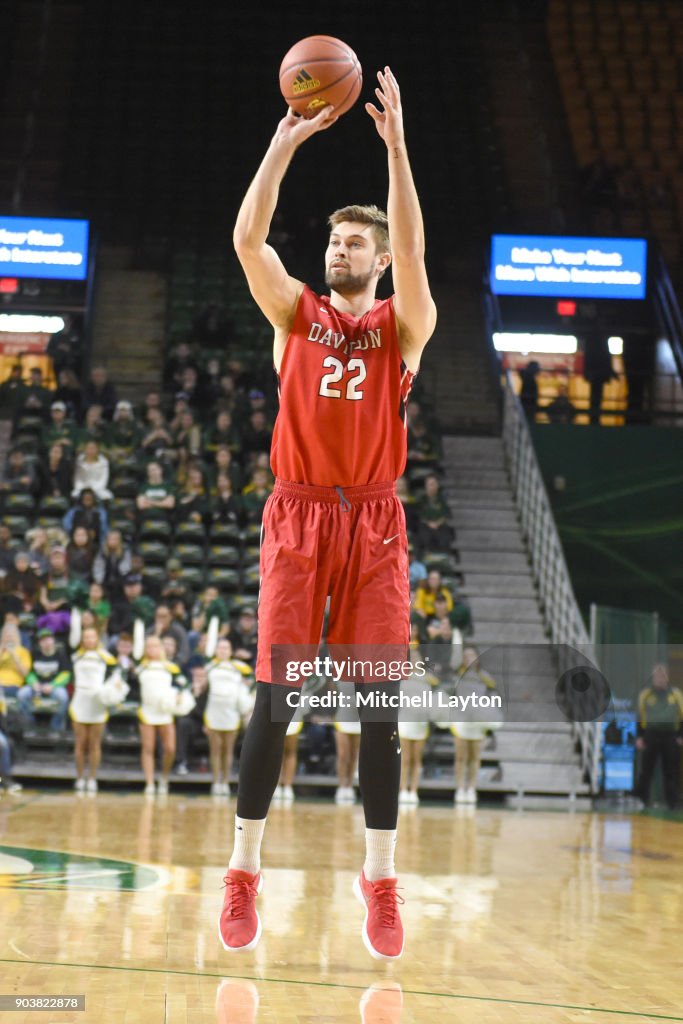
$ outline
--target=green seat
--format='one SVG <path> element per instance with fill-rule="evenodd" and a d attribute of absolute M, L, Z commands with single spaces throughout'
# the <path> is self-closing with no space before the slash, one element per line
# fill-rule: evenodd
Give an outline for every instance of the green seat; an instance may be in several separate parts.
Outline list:
<path fill-rule="evenodd" d="M 173 531 L 172 525 L 163 518 L 145 518 L 140 525 L 139 534 L 140 540 L 160 538 L 171 538 Z"/>
<path fill-rule="evenodd" d="M 10 514 L 2 516 L 2 521 L 9 529 L 13 537 L 23 537 L 27 531 L 31 526 L 31 520 L 26 515 Z"/>
<path fill-rule="evenodd" d="M 238 567 L 241 561 L 240 549 L 236 546 L 218 545 L 211 545 L 209 548 L 207 561 L 210 566 L 217 566 Z"/>
<path fill-rule="evenodd" d="M 180 574 L 180 579 L 189 586 L 197 590 L 203 588 L 205 574 L 202 567 L 195 565 L 183 565 Z"/>
<path fill-rule="evenodd" d="M 203 523 L 188 520 L 183 522 L 179 522 L 176 526 L 175 535 L 177 541 L 189 542 L 193 540 L 203 542 L 206 536 L 206 530 Z"/>
<path fill-rule="evenodd" d="M 146 564 L 148 563 L 157 565 L 161 564 L 165 565 L 169 555 L 169 545 L 162 540 L 152 539 L 141 541 L 138 546 L 138 550 Z"/>
<path fill-rule="evenodd" d="M 231 541 L 240 542 L 242 537 L 242 532 L 240 527 L 233 523 L 214 522 L 210 528 L 210 539 L 212 543 L 218 543 L 226 541 Z"/>
<path fill-rule="evenodd" d="M 260 586 L 260 570 L 258 565 L 251 565 L 243 570 L 242 579 L 243 588 L 250 593 L 254 593 L 258 591 Z"/>
<path fill-rule="evenodd" d="M 209 568 L 206 577 L 207 585 L 213 585 L 219 588 L 234 591 L 240 589 L 241 583 L 241 577 L 239 571 L 225 566 L 214 566 Z"/>
<path fill-rule="evenodd" d="M 13 493 L 6 495 L 4 503 L 5 510 L 11 513 L 18 514 L 24 514 L 31 515 L 35 510 L 35 500 L 32 495 L 25 493 Z"/>
<path fill-rule="evenodd" d="M 67 511 L 69 507 L 69 502 L 67 498 L 61 496 L 54 495 L 43 497 L 40 502 L 38 510 L 39 514 L 52 515 L 59 515 L 63 516 Z"/>
<path fill-rule="evenodd" d="M 173 552 L 173 557 L 178 558 L 183 565 L 203 565 L 205 558 L 205 554 L 203 546 L 197 544 L 187 543 L 176 543 Z"/>

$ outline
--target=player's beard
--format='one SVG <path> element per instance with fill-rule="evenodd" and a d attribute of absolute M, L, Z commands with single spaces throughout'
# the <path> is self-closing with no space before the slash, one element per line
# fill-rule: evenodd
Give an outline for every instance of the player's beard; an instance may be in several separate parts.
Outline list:
<path fill-rule="evenodd" d="M 326 270 L 325 281 L 326 285 L 337 293 L 346 297 L 364 292 L 368 284 L 373 279 L 373 271 L 369 271 L 364 274 L 352 274 L 348 271 L 343 273 L 333 273 L 330 267 Z"/>

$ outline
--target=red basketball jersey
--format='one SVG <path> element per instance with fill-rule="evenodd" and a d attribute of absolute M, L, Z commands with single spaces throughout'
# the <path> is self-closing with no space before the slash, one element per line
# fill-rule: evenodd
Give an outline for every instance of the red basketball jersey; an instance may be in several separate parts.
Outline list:
<path fill-rule="evenodd" d="M 328 297 L 319 297 L 306 285 L 298 303 L 293 326 L 285 347 L 279 377 L 280 408 L 274 427 L 270 463 L 275 476 L 285 481 L 322 486 L 355 486 L 394 481 L 404 472 L 407 450 L 406 402 L 415 376 L 403 363 L 398 346 L 393 299 L 376 300 L 371 310 L 359 318 L 336 310 Z"/>

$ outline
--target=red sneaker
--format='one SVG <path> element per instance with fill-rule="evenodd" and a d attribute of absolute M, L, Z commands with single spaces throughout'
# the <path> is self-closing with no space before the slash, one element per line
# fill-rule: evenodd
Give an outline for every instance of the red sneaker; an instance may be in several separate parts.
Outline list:
<path fill-rule="evenodd" d="M 404 942 L 404 932 L 397 904 L 405 902 L 397 893 L 397 878 L 387 878 L 369 882 L 362 871 L 354 882 L 354 892 L 359 901 L 366 906 L 366 914 L 362 930 L 362 936 L 365 946 L 375 959 L 397 959 L 402 955 Z"/>
<path fill-rule="evenodd" d="M 253 874 L 238 870 L 229 870 L 224 879 L 226 888 L 223 908 L 219 922 L 219 937 L 225 951 L 245 951 L 253 949 L 260 939 L 262 928 L 260 919 L 255 907 L 255 901 L 262 889 L 263 881 L 260 872 Z"/>

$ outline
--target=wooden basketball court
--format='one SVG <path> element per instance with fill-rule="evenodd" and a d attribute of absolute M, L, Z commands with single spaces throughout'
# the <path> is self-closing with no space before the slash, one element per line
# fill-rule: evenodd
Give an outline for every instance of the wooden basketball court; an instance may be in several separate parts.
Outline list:
<path fill-rule="evenodd" d="M 164 800 L 113 790 L 94 796 L 31 790 L 0 800 L 1 995 L 46 996 L 85 995 L 86 1011 L 4 1009 L 0 1023 L 73 1022 L 77 1024 L 271 1024 L 427 1024 L 436 1020 L 469 1024 L 624 1024 L 683 1020 L 680 929 L 683 918 L 683 823 L 653 816 L 427 805 L 400 811 L 398 863 L 407 936 L 404 957 L 395 964 L 373 961 L 359 938 L 363 914 L 350 889 L 362 861 L 364 828 L 361 808 L 301 799 L 291 806 L 272 806 L 264 843 L 264 893 L 259 902 L 265 933 L 256 951 L 238 956 L 224 953 L 216 933 L 230 839 L 235 800 L 174 794 Z"/>

